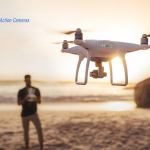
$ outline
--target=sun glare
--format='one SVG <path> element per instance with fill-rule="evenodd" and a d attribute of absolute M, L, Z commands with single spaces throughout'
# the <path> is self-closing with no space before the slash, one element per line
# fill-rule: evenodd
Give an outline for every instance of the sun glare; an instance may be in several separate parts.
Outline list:
<path fill-rule="evenodd" d="M 115 57 L 117 58 L 113 59 L 112 63 L 113 75 L 113 82 L 124 82 L 125 76 L 123 65 L 121 59 L 119 57 Z"/>

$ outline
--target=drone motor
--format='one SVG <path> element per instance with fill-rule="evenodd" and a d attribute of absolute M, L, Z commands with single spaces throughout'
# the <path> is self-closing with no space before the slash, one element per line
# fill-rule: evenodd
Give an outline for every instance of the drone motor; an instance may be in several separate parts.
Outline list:
<path fill-rule="evenodd" d="M 83 36 L 82 32 L 80 28 L 78 28 L 75 33 L 75 40 L 83 40 Z"/>
<path fill-rule="evenodd" d="M 67 40 L 64 40 L 62 45 L 62 49 L 68 49 L 68 45 Z"/>
<path fill-rule="evenodd" d="M 145 34 L 143 34 L 141 40 L 141 45 L 148 45 L 148 38 L 146 37 L 149 37 Z"/>

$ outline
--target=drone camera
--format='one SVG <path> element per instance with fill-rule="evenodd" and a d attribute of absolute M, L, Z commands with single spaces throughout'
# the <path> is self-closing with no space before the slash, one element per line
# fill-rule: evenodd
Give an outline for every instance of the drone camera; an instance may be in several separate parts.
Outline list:
<path fill-rule="evenodd" d="M 68 47 L 67 39 L 66 41 L 65 39 L 62 45 L 62 49 L 68 49 L 69 45 Z"/>
<path fill-rule="evenodd" d="M 82 32 L 80 28 L 78 28 L 75 33 L 75 40 L 83 40 L 83 36 Z"/>
<path fill-rule="evenodd" d="M 90 72 L 90 77 L 97 78 L 98 76 L 98 70 L 92 70 L 94 71 Z"/>
<path fill-rule="evenodd" d="M 103 78 L 107 76 L 107 73 L 106 72 L 101 72 L 101 73 L 99 72 L 99 70 L 93 70 L 92 72 L 90 72 L 90 77 L 93 77 L 93 78 L 97 79 L 97 78 Z M 100 73 L 100 74 L 99 73 Z"/>
<path fill-rule="evenodd" d="M 96 62 L 95 64 L 97 68 L 98 66 L 98 70 L 94 70 L 91 72 L 90 73 L 90 77 L 97 78 L 95 79 L 99 78 L 103 78 L 107 76 L 107 74 L 108 73 L 104 72 L 104 67 L 103 67 L 101 62 Z"/>
<path fill-rule="evenodd" d="M 141 40 L 141 45 L 148 45 L 148 39 L 146 34 L 143 34 Z"/>

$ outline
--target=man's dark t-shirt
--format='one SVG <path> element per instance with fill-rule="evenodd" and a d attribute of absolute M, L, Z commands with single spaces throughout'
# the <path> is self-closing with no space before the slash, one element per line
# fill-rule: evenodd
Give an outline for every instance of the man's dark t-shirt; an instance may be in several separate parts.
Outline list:
<path fill-rule="evenodd" d="M 35 114 L 37 110 L 37 105 L 35 101 L 31 102 L 25 101 L 23 105 L 22 103 L 22 109 L 23 107 L 22 111 L 21 116 L 24 117 Z M 21 100 L 23 100 L 24 99 L 27 94 L 28 96 L 28 92 L 27 88 L 22 88 L 24 89 L 19 90 L 18 95 L 18 101 Z M 40 98 L 40 92 L 38 88 L 32 87 L 31 88 L 35 89 L 35 93 L 34 94 L 38 97 L 36 98 Z"/>

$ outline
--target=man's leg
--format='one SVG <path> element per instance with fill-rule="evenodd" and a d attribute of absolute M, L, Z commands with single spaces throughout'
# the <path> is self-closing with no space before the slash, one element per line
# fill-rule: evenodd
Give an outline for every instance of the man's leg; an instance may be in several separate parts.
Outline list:
<path fill-rule="evenodd" d="M 26 148 L 29 148 L 29 133 L 28 135 L 29 129 L 29 117 L 22 117 L 22 123 L 24 131 L 24 138 L 26 146 Z"/>
<path fill-rule="evenodd" d="M 38 115 L 39 114 L 34 114 L 32 117 L 31 121 L 32 121 L 35 126 L 37 131 L 40 144 L 41 149 L 43 150 L 44 149 L 43 144 L 43 135 L 40 121 Z"/>

